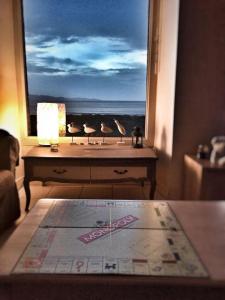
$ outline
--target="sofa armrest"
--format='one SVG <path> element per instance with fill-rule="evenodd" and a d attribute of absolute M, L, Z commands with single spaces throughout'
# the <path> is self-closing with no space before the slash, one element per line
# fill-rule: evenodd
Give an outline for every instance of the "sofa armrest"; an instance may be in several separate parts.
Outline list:
<path fill-rule="evenodd" d="M 20 149 L 18 140 L 14 137 L 11 135 L 7 135 L 9 136 L 0 136 L 0 169 L 10 170 L 11 171 L 15 174 L 15 168 L 18 164 L 19 166 L 19 153 Z"/>
<path fill-rule="evenodd" d="M 12 224 L 20 215 L 20 206 L 19 197 L 16 185 L 14 176 L 12 172 L 8 170 L 0 170 L 0 230 Z"/>

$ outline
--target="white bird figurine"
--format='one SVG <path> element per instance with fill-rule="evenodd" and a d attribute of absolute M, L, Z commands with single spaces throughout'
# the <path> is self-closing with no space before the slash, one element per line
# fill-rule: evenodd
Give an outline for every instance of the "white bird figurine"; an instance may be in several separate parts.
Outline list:
<path fill-rule="evenodd" d="M 88 144 L 90 144 L 89 141 L 89 136 L 90 134 L 95 132 L 97 130 L 94 128 L 89 126 L 88 127 L 86 123 L 83 124 L 84 130 L 84 131 L 87 135 L 88 133 Z"/>
<path fill-rule="evenodd" d="M 72 133 L 76 133 L 81 131 L 81 128 L 78 126 L 74 124 L 76 123 L 72 122 L 71 123 L 67 125 L 68 129 L 69 132 Z"/>
<path fill-rule="evenodd" d="M 68 129 L 68 132 L 72 134 L 72 140 L 71 144 L 74 145 L 72 144 L 77 144 L 74 142 L 73 141 L 74 134 L 80 132 L 81 130 L 80 126 L 74 124 L 76 123 L 72 122 L 71 123 L 67 125 Z"/>
<path fill-rule="evenodd" d="M 108 134 L 113 132 L 113 131 L 110 127 L 106 126 L 106 125 L 103 121 L 101 124 L 101 131 L 103 134 Z M 104 135 L 103 136 L 103 144 L 104 142 Z"/>
<path fill-rule="evenodd" d="M 126 134 L 126 129 L 125 128 L 118 120 L 114 119 L 115 124 L 116 123 L 118 130 L 121 134 L 121 143 L 122 141 L 122 136 L 125 136 Z"/>

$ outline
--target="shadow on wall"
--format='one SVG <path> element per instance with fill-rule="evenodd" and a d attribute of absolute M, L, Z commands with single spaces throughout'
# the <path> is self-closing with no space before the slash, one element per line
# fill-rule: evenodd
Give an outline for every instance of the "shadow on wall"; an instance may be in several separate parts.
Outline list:
<path fill-rule="evenodd" d="M 162 131 L 161 138 L 161 151 L 165 153 L 166 153 L 167 145 L 167 137 L 165 128 L 164 126 Z"/>
<path fill-rule="evenodd" d="M 161 135 L 161 139 L 160 148 L 157 149 L 157 154 L 159 158 L 158 164 L 157 167 L 157 191 L 161 196 L 164 199 L 168 199 L 169 194 L 168 183 L 168 178 L 170 167 L 171 160 L 171 156 L 167 154 L 167 136 L 165 127 L 163 127 Z"/>

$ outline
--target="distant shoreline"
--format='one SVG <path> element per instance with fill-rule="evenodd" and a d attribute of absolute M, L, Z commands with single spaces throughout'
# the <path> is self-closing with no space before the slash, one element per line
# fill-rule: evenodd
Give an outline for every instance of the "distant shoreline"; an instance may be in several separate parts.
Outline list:
<path fill-rule="evenodd" d="M 96 116 L 114 116 L 114 115 L 122 117 L 145 117 L 145 115 L 143 114 L 128 114 L 120 113 L 122 114 L 116 113 L 118 114 L 106 113 L 71 113 L 68 115 L 73 116 L 87 116 L 91 115 Z"/>
<path fill-rule="evenodd" d="M 126 129 L 126 136 L 131 136 L 131 133 L 134 127 L 137 126 L 141 128 L 141 131 L 144 135 L 145 125 L 145 115 L 141 115 L 107 114 L 83 113 L 81 114 L 68 114 L 66 117 L 66 125 L 72 122 L 81 127 L 81 132 L 77 133 L 76 136 L 84 136 L 86 135 L 83 130 L 83 124 L 86 123 L 90 126 L 94 127 L 97 131 L 91 135 L 94 136 L 101 136 L 103 135 L 100 130 L 101 126 L 101 122 L 103 122 L 113 130 L 113 132 L 107 136 L 113 137 L 117 137 L 121 135 L 120 134 L 114 121 L 115 118 L 120 121 Z M 37 120 L 37 115 L 30 115 L 30 135 L 37 135 L 37 130 L 36 126 Z M 72 136 L 67 130 L 67 136 Z"/>
<path fill-rule="evenodd" d="M 64 103 L 66 108 L 66 112 L 71 115 L 88 114 L 117 115 L 140 115 L 145 115 L 146 105 L 146 101 L 134 100 L 130 101 L 120 100 L 104 100 L 85 98 L 68 98 L 45 96 L 39 96 L 29 95 L 29 108 L 30 114 L 36 114 L 37 110 L 37 103 L 42 103 L 46 102 L 53 103 Z"/>
<path fill-rule="evenodd" d="M 125 99 L 127 100 L 122 99 L 118 100 L 114 99 L 113 100 L 107 99 L 91 98 L 83 97 L 64 97 L 60 96 L 42 95 L 38 95 L 30 94 L 29 96 L 29 100 L 32 102 L 50 102 L 55 103 L 55 102 L 59 103 L 70 102 L 78 101 L 78 102 L 82 101 L 91 102 L 112 102 L 110 101 L 115 102 L 117 101 L 122 102 L 147 102 L 144 100 L 135 100 Z"/>

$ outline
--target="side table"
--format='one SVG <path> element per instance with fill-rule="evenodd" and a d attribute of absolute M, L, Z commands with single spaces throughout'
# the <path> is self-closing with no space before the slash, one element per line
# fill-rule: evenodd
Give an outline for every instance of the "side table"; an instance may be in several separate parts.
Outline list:
<path fill-rule="evenodd" d="M 184 200 L 225 200 L 225 167 L 220 167 L 216 165 L 211 163 L 208 159 L 199 159 L 194 155 L 185 155 L 184 159 L 185 167 L 185 173 L 184 196 Z"/>

